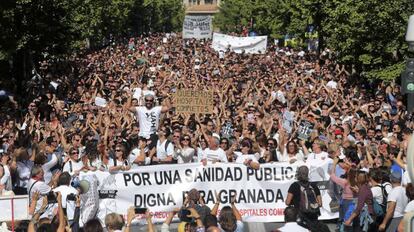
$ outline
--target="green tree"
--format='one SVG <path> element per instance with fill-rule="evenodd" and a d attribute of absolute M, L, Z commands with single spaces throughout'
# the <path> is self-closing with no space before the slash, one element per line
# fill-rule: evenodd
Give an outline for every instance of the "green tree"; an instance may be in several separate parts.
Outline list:
<path fill-rule="evenodd" d="M 223 0 L 220 6 L 220 12 L 214 17 L 214 24 L 224 32 L 241 32 L 243 27 L 246 27 L 252 29 L 260 34 L 267 34 L 275 38 L 281 38 L 286 33 L 287 25 L 286 25 L 289 21 L 289 14 L 286 6 L 290 2 L 286 0 Z M 252 21 L 254 25 L 250 25 Z"/>
<path fill-rule="evenodd" d="M 399 76 L 403 67 L 402 63 L 406 54 L 407 46 L 404 39 L 408 17 L 414 10 L 414 5 L 410 2 L 406 0 L 383 1 L 369 0 L 349 0 L 343 1 L 336 0 L 329 1 L 324 5 L 323 9 L 326 15 L 322 23 L 327 35 L 326 42 L 328 47 L 332 48 L 336 51 L 341 62 L 348 64 L 353 65 L 357 72 L 369 78 L 394 79 Z"/>

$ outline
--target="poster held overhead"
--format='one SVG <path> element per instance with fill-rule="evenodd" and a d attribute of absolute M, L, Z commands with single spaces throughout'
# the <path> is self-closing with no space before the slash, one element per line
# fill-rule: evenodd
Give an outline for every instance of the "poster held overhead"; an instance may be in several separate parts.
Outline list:
<path fill-rule="evenodd" d="M 211 38 L 212 34 L 212 20 L 211 16 L 194 16 L 186 15 L 183 24 L 183 38 L 186 39 L 194 38 L 197 39 L 206 39 Z"/>

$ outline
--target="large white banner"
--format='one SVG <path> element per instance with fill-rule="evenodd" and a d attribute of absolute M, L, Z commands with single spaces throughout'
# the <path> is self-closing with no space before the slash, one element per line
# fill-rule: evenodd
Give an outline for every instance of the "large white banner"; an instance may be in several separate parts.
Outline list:
<path fill-rule="evenodd" d="M 232 51 L 239 53 L 245 52 L 246 53 L 251 53 L 256 54 L 260 53 L 262 54 L 266 53 L 267 41 L 267 36 L 242 37 L 237 37 L 218 33 L 214 33 L 213 36 L 212 48 L 217 51 L 225 51 L 229 48 Z"/>
<path fill-rule="evenodd" d="M 285 201 L 289 187 L 295 180 L 296 166 L 287 163 L 262 164 L 259 170 L 254 170 L 240 164 L 215 164 L 204 166 L 198 163 L 193 164 L 185 164 L 145 166 L 127 172 L 112 174 L 105 172 L 88 173 L 81 175 L 81 179 L 97 180 L 97 186 L 93 186 L 90 191 L 94 191 L 98 193 L 90 192 L 83 199 L 87 200 L 85 207 L 86 209 L 81 218 L 86 222 L 88 215 L 93 215 L 96 210 L 91 203 L 99 195 L 99 207 L 97 215 L 102 219 L 109 213 L 114 212 L 125 215 L 128 208 L 132 206 L 149 208 L 154 214 L 154 219 L 159 222 L 164 220 L 169 212 L 178 207 L 182 206 L 186 192 L 193 188 L 199 189 L 206 203 L 211 209 L 216 201 L 216 192 L 221 192 L 222 206 L 228 204 L 233 196 L 237 198 L 236 204 L 245 222 L 283 222 L 283 211 L 286 206 Z M 312 179 L 316 180 L 321 190 L 323 201 L 320 219 L 328 219 L 337 218 L 337 213 L 330 213 L 329 203 L 331 199 L 327 192 L 327 184 L 330 180 L 327 172 L 328 161 L 317 167 L 310 167 Z"/>
<path fill-rule="evenodd" d="M 186 39 L 191 38 L 202 39 L 211 38 L 212 32 L 212 17 L 210 16 L 194 16 L 186 15 L 183 24 L 183 38 Z"/>

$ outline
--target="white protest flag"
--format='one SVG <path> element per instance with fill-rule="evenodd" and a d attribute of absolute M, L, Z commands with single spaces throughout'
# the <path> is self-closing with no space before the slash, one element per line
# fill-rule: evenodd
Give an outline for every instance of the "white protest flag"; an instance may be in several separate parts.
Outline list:
<path fill-rule="evenodd" d="M 260 53 L 262 54 L 266 53 L 267 41 L 267 36 L 244 37 L 239 37 L 222 34 L 218 33 L 214 33 L 213 36 L 212 48 L 217 51 L 226 51 L 229 47 L 231 51 L 238 53 L 243 53 L 241 52 L 256 54 Z"/>
<path fill-rule="evenodd" d="M 183 38 L 186 39 L 190 38 L 203 39 L 211 38 L 212 32 L 212 20 L 211 16 L 194 16 L 186 15 L 184 19 L 183 26 Z"/>
<path fill-rule="evenodd" d="M 205 166 L 199 163 L 191 164 L 160 165 L 154 166 L 143 166 L 127 172 L 113 174 L 106 172 L 90 172 L 81 174 L 80 178 L 83 179 L 90 175 L 94 175 L 98 180 L 99 185 L 97 189 L 99 196 L 99 210 L 98 215 L 102 220 L 107 213 L 114 212 L 125 215 L 128 208 L 132 206 L 149 208 L 154 214 L 154 221 L 162 222 L 173 209 L 182 206 L 186 191 L 196 188 L 204 198 L 205 203 L 212 208 L 215 202 L 216 192 L 221 192 L 222 204 L 229 204 L 231 198 L 235 195 L 237 200 L 236 205 L 243 217 L 243 221 L 250 222 L 282 222 L 284 218 L 283 214 L 288 188 L 295 180 L 297 166 L 285 163 L 262 164 L 259 170 L 254 170 L 241 164 L 217 164 Z M 339 214 L 330 212 L 329 204 L 331 200 L 327 190 L 329 176 L 327 171 L 329 162 L 327 161 L 316 167 L 310 167 L 311 176 L 318 176 L 317 184 L 320 188 L 323 201 L 323 205 L 319 219 L 330 219 L 337 218 Z"/>

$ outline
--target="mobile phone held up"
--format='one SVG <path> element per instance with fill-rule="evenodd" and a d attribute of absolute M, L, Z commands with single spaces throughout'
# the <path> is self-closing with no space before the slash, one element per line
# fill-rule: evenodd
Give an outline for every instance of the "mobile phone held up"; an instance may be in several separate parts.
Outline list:
<path fill-rule="evenodd" d="M 143 208 L 135 207 L 135 214 L 145 214 L 147 212 L 147 208 Z"/>

